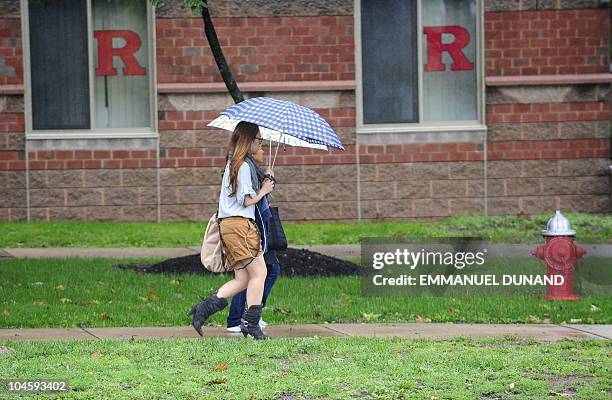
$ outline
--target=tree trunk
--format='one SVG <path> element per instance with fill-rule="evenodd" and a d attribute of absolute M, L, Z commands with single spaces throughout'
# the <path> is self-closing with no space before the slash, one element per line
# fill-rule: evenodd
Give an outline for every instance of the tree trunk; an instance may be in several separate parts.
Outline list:
<path fill-rule="evenodd" d="M 245 100 L 230 70 L 219 43 L 211 18 L 208 7 L 204 7 L 202 14 L 204 25 L 205 34 L 214 57 L 220 73 L 227 88 L 235 103 L 239 103 Z"/>

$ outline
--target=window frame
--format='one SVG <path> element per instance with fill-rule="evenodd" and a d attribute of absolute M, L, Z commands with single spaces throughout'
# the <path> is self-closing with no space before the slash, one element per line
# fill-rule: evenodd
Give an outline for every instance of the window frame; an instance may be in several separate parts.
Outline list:
<path fill-rule="evenodd" d="M 85 0 L 87 4 L 88 59 L 89 79 L 90 129 L 80 129 L 32 130 L 32 107 L 31 78 L 30 45 L 29 16 L 29 0 L 20 0 L 22 29 L 24 85 L 25 131 L 26 139 L 103 139 L 126 138 L 158 138 L 158 119 L 156 55 L 155 9 L 148 0 L 144 0 L 146 5 L 147 13 L 147 34 L 149 88 L 150 98 L 150 116 L 151 126 L 144 128 L 95 128 L 95 88 L 94 83 L 95 79 L 93 23 L 92 0 Z"/>
<path fill-rule="evenodd" d="M 417 40 L 418 68 L 418 106 L 419 122 L 413 123 L 394 123 L 364 124 L 363 101 L 362 48 L 361 23 L 361 0 L 354 0 L 355 51 L 356 97 L 356 130 L 358 134 L 400 133 L 417 132 L 486 131 L 485 116 L 484 53 L 484 0 L 476 0 L 477 15 L 476 20 L 476 50 L 477 58 L 476 63 L 477 111 L 477 119 L 472 121 L 443 121 L 439 122 L 423 121 L 423 40 Z M 423 24 L 421 0 L 417 0 L 417 37 L 422 37 Z"/>

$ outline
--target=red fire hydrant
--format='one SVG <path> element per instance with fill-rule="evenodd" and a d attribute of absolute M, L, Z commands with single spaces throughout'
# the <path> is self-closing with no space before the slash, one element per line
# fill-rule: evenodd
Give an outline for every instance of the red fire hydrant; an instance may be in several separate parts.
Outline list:
<path fill-rule="evenodd" d="M 576 263 L 579 258 L 586 254 L 586 249 L 575 245 L 573 238 L 575 237 L 575 231 L 571 229 L 569 221 L 557 210 L 555 216 L 548 221 L 547 230 L 543 231 L 546 242 L 543 246 L 539 246 L 532 250 L 532 254 L 545 262 L 547 271 L 547 276 L 559 275 L 563 277 L 563 283 L 560 285 L 547 284 L 547 294 L 542 297 L 548 300 L 563 300 L 570 301 L 580 299 L 580 296 L 573 293 L 573 274 Z"/>

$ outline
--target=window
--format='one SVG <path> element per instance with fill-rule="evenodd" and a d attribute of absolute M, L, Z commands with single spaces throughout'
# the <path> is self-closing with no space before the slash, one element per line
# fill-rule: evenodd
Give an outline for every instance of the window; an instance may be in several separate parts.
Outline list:
<path fill-rule="evenodd" d="M 29 137 L 40 135 L 43 139 L 57 134 L 61 137 L 79 136 L 104 137 L 140 136 L 154 133 L 155 115 L 154 77 L 152 9 L 147 0 L 22 0 L 27 32 L 24 32 L 25 46 L 29 51 L 25 59 L 30 61 L 25 75 L 30 84 L 27 92 Z"/>
<path fill-rule="evenodd" d="M 357 72 L 358 85 L 357 96 L 358 117 L 357 126 L 359 132 L 396 131 L 415 131 L 432 129 L 455 130 L 484 129 L 482 114 L 483 89 L 481 23 L 481 0 L 356 0 Z"/>

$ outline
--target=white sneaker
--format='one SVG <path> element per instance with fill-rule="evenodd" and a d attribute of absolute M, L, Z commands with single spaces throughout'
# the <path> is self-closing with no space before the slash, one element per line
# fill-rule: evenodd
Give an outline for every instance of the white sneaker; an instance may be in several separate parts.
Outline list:
<path fill-rule="evenodd" d="M 268 325 L 268 323 L 267 323 L 262 319 L 264 318 L 260 318 L 259 322 L 259 326 L 261 329 L 265 329 Z"/>
<path fill-rule="evenodd" d="M 239 333 L 241 332 L 240 325 L 232 327 L 228 327 L 225 329 L 229 332 L 235 333 Z"/>

